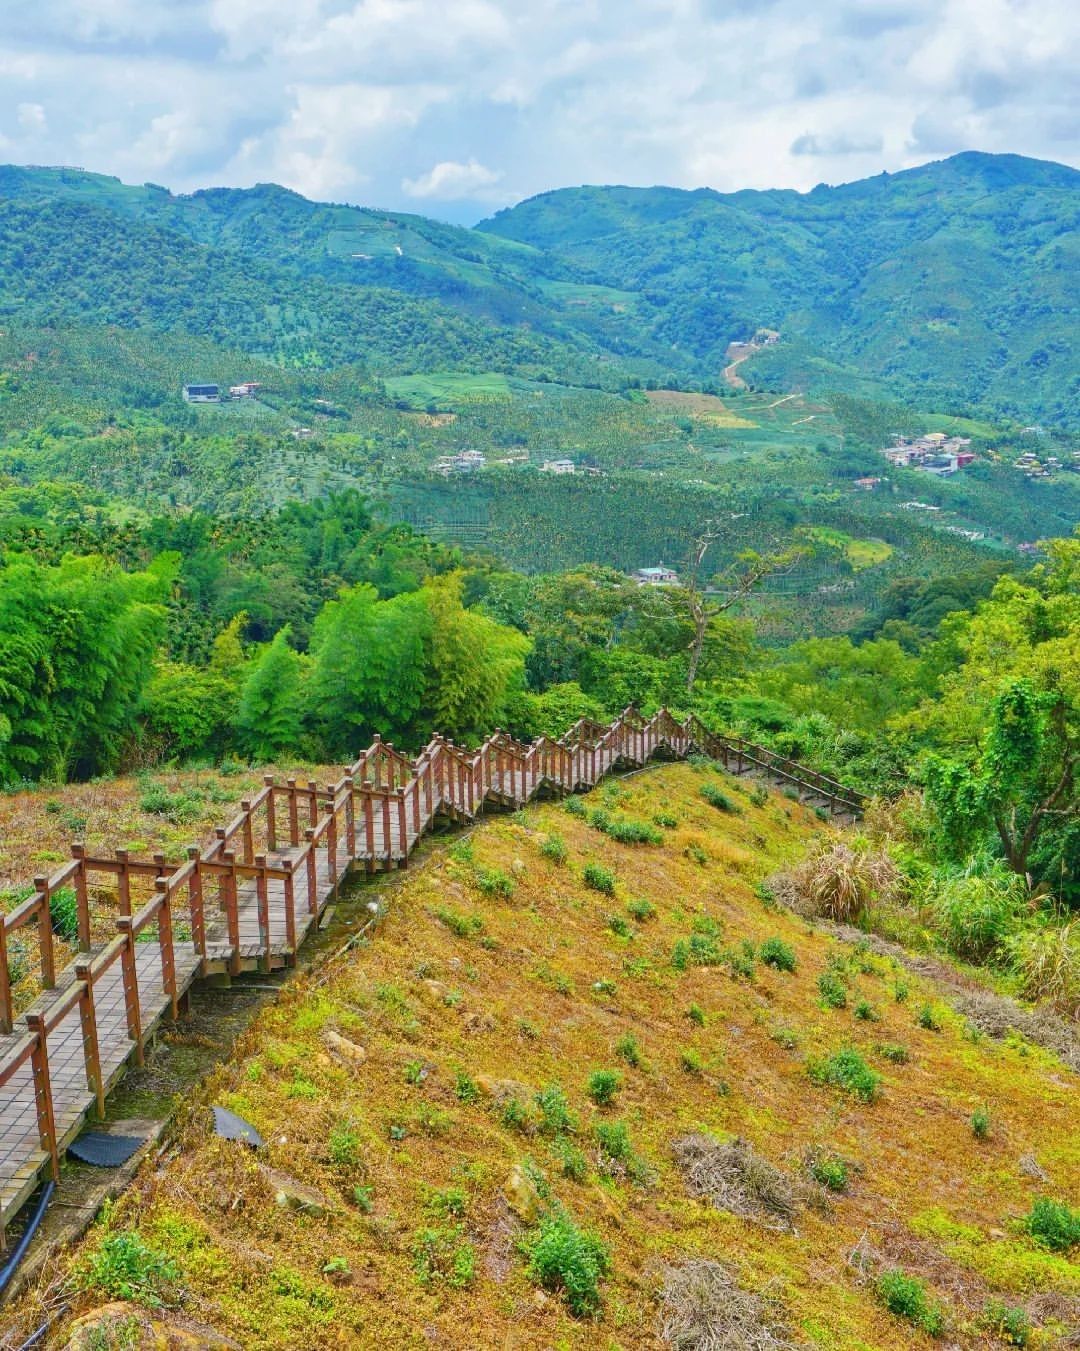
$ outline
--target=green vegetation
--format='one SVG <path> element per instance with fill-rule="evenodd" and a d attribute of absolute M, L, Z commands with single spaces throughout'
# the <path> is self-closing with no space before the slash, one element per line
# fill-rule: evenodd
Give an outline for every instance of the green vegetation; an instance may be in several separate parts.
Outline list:
<path fill-rule="evenodd" d="M 944 1313 L 940 1306 L 928 1296 L 924 1283 L 916 1277 L 909 1276 L 899 1270 L 889 1270 L 877 1279 L 876 1288 L 879 1298 L 891 1313 L 914 1324 L 919 1329 L 935 1337 L 941 1335 L 945 1327 Z"/>
<path fill-rule="evenodd" d="M 1039 1198 L 1033 1205 L 1025 1221 L 1027 1230 L 1037 1242 L 1055 1252 L 1066 1252 L 1080 1243 L 1080 1210 L 1073 1210 L 1066 1204 L 1047 1198 Z"/>
<path fill-rule="evenodd" d="M 178 1268 L 166 1254 L 150 1246 L 136 1233 L 128 1231 L 105 1233 L 88 1256 L 78 1275 L 79 1284 L 85 1289 L 91 1289 L 110 1299 L 127 1300 L 157 1308 L 170 1299 L 179 1278 Z"/>
<path fill-rule="evenodd" d="M 528 1258 L 528 1274 L 540 1287 L 562 1293 L 572 1314 L 577 1317 L 591 1316 L 598 1312 L 601 1300 L 599 1283 L 610 1270 L 611 1260 L 608 1248 L 596 1234 L 578 1227 L 568 1215 L 549 1215 L 542 1220 L 537 1230 L 524 1241 L 523 1248 Z"/>
<path fill-rule="evenodd" d="M 845 1048 L 824 1060 L 810 1062 L 808 1069 L 811 1078 L 817 1083 L 837 1087 L 866 1103 L 873 1102 L 877 1097 L 881 1080 L 879 1075 L 868 1065 L 859 1052 L 851 1048 Z"/>
<path fill-rule="evenodd" d="M 603 1107 L 612 1104 L 622 1084 L 622 1077 L 618 1072 L 608 1069 L 601 1069 L 590 1073 L 587 1089 L 589 1097 L 599 1106 Z"/>

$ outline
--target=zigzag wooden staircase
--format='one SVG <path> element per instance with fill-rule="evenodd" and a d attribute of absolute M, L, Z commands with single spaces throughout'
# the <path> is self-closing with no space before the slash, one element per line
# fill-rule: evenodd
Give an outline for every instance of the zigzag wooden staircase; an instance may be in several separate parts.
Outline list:
<path fill-rule="evenodd" d="M 655 756 L 681 758 L 694 751 L 713 757 L 734 773 L 760 773 L 794 788 L 801 798 L 849 820 L 863 809 L 862 795 L 750 742 L 709 732 L 695 716 L 681 724 L 664 709 L 648 721 L 630 707 L 608 727 L 582 719 L 559 741 L 544 737 L 527 746 L 498 731 L 476 751 L 466 751 L 437 735 L 413 761 L 377 738 L 338 782 L 325 787 L 266 779 L 264 789 L 202 848 L 192 847 L 180 867 L 118 851 L 110 858 L 91 857 L 80 844 L 72 847 L 72 860 L 50 878 L 35 878 L 35 892 L 0 921 L 0 1233 L 46 1172 L 57 1178 L 61 1155 L 90 1114 L 104 1114 L 105 1097 L 132 1058 L 141 1064 L 146 1043 L 163 1017 L 177 1018 L 192 982 L 207 975 L 279 968 L 295 961 L 297 950 L 351 868 L 374 871 L 402 865 L 437 818 L 469 823 L 487 806 L 517 808 L 543 792 L 558 794 L 587 790 L 613 769 L 639 767 Z M 16 1024 L 9 978 L 8 943 L 20 929 L 37 930 L 43 994 Z M 78 902 L 78 958 L 56 974 L 49 898 L 62 887 L 73 888 Z M 104 945 L 92 943 L 87 888 L 104 880 L 117 896 L 116 937 Z M 151 898 L 133 910 L 133 892 L 153 885 Z"/>

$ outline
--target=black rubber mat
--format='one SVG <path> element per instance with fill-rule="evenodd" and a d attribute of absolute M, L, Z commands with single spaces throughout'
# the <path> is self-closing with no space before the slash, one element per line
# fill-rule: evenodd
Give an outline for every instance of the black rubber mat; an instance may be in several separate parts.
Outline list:
<path fill-rule="evenodd" d="M 86 1131 L 68 1147 L 68 1152 L 83 1162 L 99 1167 L 117 1168 L 131 1158 L 144 1142 L 143 1138 L 114 1134 L 98 1131 Z"/>
<path fill-rule="evenodd" d="M 226 1139 L 243 1141 L 255 1148 L 263 1147 L 265 1142 L 256 1129 L 242 1118 L 228 1110 L 214 1105 L 212 1109 L 216 1134 Z"/>

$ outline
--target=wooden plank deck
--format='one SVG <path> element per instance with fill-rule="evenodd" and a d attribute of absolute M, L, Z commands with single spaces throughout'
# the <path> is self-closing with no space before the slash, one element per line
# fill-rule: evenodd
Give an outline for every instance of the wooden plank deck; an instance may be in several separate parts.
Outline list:
<path fill-rule="evenodd" d="M 210 974 L 289 964 L 350 870 L 400 867 L 438 817 L 469 822 L 488 806 L 517 808 L 542 792 L 560 794 L 588 789 L 616 767 L 642 765 L 654 756 L 683 757 L 694 750 L 717 757 L 733 772 L 766 774 L 841 817 L 857 815 L 863 799 L 837 783 L 741 739 L 716 736 L 693 718 L 681 725 L 664 710 L 647 721 L 631 708 L 607 727 L 583 720 L 558 742 L 545 738 L 526 746 L 498 732 L 472 753 L 438 736 L 412 761 L 377 739 L 336 785 L 271 782 L 200 851 L 192 848 L 187 862 L 170 871 L 163 859 L 135 860 L 120 852 L 110 859 L 93 859 L 73 845 L 73 860 L 50 879 L 35 879 L 36 894 L 0 920 L 0 1027 L 12 1029 L 0 1037 L 0 1234 L 47 1169 L 56 1177 L 59 1157 L 165 1016 L 171 1015 L 193 981 Z M 128 897 L 131 876 L 153 877 L 156 896 L 134 914 L 121 903 L 117 940 L 91 945 L 86 879 L 101 872 L 113 876 L 121 902 Z M 45 992 L 15 1021 L 7 979 L 7 934 L 21 927 L 39 933 Z M 73 884 L 79 901 L 81 951 L 78 960 L 52 977 L 48 903 L 51 892 Z"/>

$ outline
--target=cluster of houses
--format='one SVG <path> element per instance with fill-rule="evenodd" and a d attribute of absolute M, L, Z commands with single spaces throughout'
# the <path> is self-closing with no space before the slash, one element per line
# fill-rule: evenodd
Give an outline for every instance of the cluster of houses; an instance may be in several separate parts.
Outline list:
<path fill-rule="evenodd" d="M 970 449 L 971 438 L 951 437 L 941 432 L 932 432 L 912 440 L 901 434 L 894 434 L 892 447 L 882 449 L 883 456 L 895 466 L 914 469 L 930 473 L 940 477 L 950 476 L 973 462 L 976 457 Z"/>
<path fill-rule="evenodd" d="M 442 456 L 437 459 L 433 467 L 433 471 L 446 477 L 455 474 L 469 474 L 477 472 L 485 467 L 487 462 L 485 454 L 478 450 L 465 450 L 450 456 Z"/>
<path fill-rule="evenodd" d="M 229 387 L 223 396 L 220 385 L 213 383 L 199 383 L 185 384 L 182 391 L 184 400 L 190 403 L 220 403 L 223 399 L 236 400 L 254 398 L 261 387 L 261 383 L 256 381 L 247 381 Z"/>
<path fill-rule="evenodd" d="M 1080 451 L 1074 451 L 1068 461 L 1064 462 L 1057 455 L 1048 455 L 1041 459 L 1029 451 L 1020 455 L 1014 463 L 1014 467 L 1023 472 L 1027 479 L 1043 479 L 1053 477 L 1055 473 L 1066 470 L 1080 473 Z"/>

